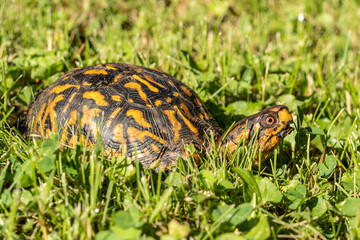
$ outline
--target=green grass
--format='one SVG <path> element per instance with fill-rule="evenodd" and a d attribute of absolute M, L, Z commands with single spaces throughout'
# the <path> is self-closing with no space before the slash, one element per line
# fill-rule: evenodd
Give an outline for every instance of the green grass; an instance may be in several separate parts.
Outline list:
<path fill-rule="evenodd" d="M 82 2 L 66 0 L 3 0 L 0 9 L 0 233 L 8 239 L 116 239 L 124 238 L 173 239 L 189 238 L 196 239 L 333 239 L 360 239 L 360 154 L 360 144 L 358 124 L 360 100 L 360 54 L 359 1 L 273 1 L 222 1 L 218 0 L 146 1 L 87 0 Z M 297 130 L 286 138 L 273 157 L 259 168 L 249 170 L 245 165 L 252 153 L 242 148 L 227 165 L 222 154 L 215 149 L 204 157 L 204 164 L 198 168 L 190 161 L 181 161 L 168 173 L 157 173 L 120 157 L 108 160 L 99 144 L 93 150 L 82 146 L 61 151 L 58 136 L 45 140 L 27 140 L 22 137 L 19 121 L 23 117 L 32 96 L 55 80 L 68 69 L 106 62 L 120 62 L 155 67 L 171 74 L 195 90 L 222 127 L 226 129 L 234 122 L 263 108 L 277 104 L 286 104 L 294 114 Z"/>

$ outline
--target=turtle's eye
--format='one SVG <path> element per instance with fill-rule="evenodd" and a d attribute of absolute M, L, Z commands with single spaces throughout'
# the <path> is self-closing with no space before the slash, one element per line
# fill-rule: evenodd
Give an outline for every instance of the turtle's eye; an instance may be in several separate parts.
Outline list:
<path fill-rule="evenodd" d="M 268 116 L 265 120 L 266 124 L 271 125 L 273 125 L 275 122 L 275 118 L 271 116 Z"/>

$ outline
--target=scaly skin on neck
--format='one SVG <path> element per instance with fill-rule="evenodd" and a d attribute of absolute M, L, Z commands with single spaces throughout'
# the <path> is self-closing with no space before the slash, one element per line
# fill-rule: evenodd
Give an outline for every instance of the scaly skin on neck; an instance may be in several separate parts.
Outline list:
<path fill-rule="evenodd" d="M 243 119 L 235 124 L 226 136 L 221 136 L 220 141 L 224 139 L 221 147 L 222 149 L 227 148 L 232 155 L 238 147 L 244 143 L 247 145 L 256 134 L 256 139 L 254 139 L 255 146 L 257 145 L 262 153 L 261 155 L 262 161 L 266 161 L 272 154 L 283 138 L 294 130 L 289 125 L 294 122 L 291 114 L 286 106 L 279 105 L 264 110 L 256 114 Z M 258 156 L 255 160 L 255 165 L 258 165 Z"/>

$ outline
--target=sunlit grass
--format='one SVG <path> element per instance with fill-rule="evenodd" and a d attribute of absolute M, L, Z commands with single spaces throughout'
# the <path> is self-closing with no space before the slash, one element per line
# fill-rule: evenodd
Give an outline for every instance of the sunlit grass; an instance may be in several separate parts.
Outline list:
<path fill-rule="evenodd" d="M 88 1 L 4 0 L 0 7 L 0 235 L 10 239 L 39 239 L 43 238 L 66 239 L 154 238 L 171 239 L 191 238 L 198 239 L 259 239 L 276 238 L 329 239 L 334 238 L 355 239 L 360 237 L 360 204 L 359 135 L 358 124 L 360 99 L 359 42 L 360 30 L 357 24 L 359 4 L 355 1 L 189 1 Z M 124 157 L 106 158 L 100 144 L 91 150 L 78 144 L 74 149 L 60 150 L 59 137 L 55 135 L 49 140 L 23 139 L 20 121 L 34 95 L 70 69 L 105 62 L 120 62 L 158 68 L 174 76 L 195 90 L 221 126 L 226 130 L 236 121 L 271 105 L 286 104 L 295 116 L 296 131 L 286 138 L 270 160 L 258 167 L 251 168 L 252 152 L 243 147 L 226 161 L 226 154 L 214 148 L 203 157 L 204 164 L 198 167 L 190 160 L 181 160 L 171 171 L 161 172 L 143 168 L 137 162 L 131 163 Z"/>

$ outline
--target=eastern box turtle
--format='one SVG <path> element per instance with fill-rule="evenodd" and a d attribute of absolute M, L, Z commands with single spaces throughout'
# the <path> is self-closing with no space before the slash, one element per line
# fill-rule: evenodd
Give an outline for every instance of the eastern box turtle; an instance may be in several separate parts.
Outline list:
<path fill-rule="evenodd" d="M 253 136 L 257 134 L 256 140 L 262 153 L 262 159 L 266 160 L 272 153 L 281 140 L 294 129 L 289 126 L 293 121 L 291 114 L 286 106 L 275 106 L 243 119 L 234 125 L 226 135 L 217 125 L 214 120 L 206 110 L 195 92 L 173 77 L 156 69 L 118 63 L 102 64 L 72 70 L 62 76 L 43 91 L 36 95 L 35 100 L 29 108 L 26 120 L 26 136 L 48 137 L 51 132 L 58 132 L 65 146 L 74 146 L 78 141 L 88 145 L 93 146 L 100 137 L 108 155 L 117 155 L 124 154 L 125 150 L 130 158 L 135 159 L 135 152 L 140 162 L 146 167 L 158 163 L 162 167 L 166 167 L 176 162 L 179 157 L 187 158 L 184 145 L 192 143 L 200 153 L 212 146 L 209 140 L 212 133 L 218 145 L 221 141 L 222 147 L 227 147 L 230 153 L 234 152 L 239 144 L 248 143 Z"/>

